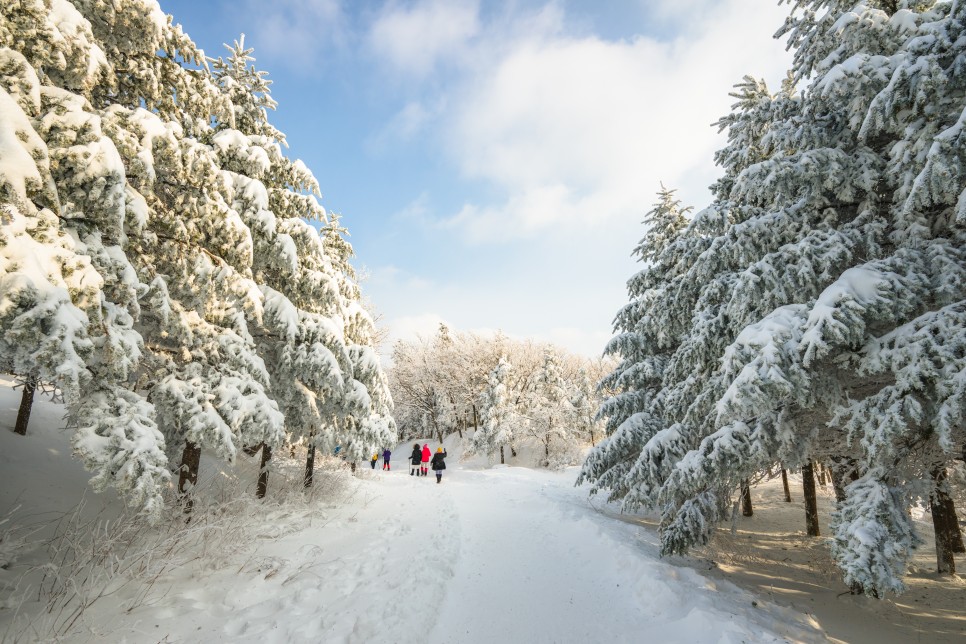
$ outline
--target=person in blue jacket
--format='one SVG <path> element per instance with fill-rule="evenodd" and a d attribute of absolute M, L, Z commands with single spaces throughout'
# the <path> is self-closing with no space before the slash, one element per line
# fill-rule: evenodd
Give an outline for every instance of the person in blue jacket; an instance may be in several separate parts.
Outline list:
<path fill-rule="evenodd" d="M 390 470 L 390 461 L 391 453 L 390 449 L 386 448 L 383 453 L 383 470 Z"/>

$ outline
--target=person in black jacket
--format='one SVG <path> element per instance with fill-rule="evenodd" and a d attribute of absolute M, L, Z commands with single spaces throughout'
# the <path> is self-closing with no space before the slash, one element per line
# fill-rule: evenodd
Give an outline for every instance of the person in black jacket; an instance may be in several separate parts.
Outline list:
<path fill-rule="evenodd" d="M 441 483 L 442 472 L 446 467 L 444 459 L 447 455 L 446 451 L 443 447 L 439 447 L 433 457 L 431 462 L 431 466 L 436 475 L 437 483 Z"/>
<path fill-rule="evenodd" d="M 417 476 L 420 475 L 421 454 L 421 449 L 419 445 L 415 443 L 411 456 L 411 475 L 416 474 Z"/>

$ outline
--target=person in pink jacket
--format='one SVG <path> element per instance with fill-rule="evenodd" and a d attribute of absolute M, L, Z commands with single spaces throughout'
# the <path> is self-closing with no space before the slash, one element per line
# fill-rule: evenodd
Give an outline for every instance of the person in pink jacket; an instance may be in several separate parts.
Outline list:
<path fill-rule="evenodd" d="M 429 469 L 429 463 L 431 459 L 432 454 L 428 446 L 428 444 L 424 444 L 421 455 L 421 472 L 422 476 L 427 476 Z"/>

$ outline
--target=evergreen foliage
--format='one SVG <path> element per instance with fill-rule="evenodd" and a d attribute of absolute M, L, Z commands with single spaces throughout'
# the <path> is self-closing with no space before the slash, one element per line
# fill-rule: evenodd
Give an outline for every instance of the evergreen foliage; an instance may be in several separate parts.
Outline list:
<path fill-rule="evenodd" d="M 153 520 L 161 514 L 164 491 L 187 443 L 231 462 L 240 448 L 309 440 L 323 448 L 342 443 L 354 456 L 394 442 L 391 399 L 374 347 L 374 329 L 349 263 L 352 253 L 343 228 L 318 205 L 319 185 L 304 164 L 283 155 L 284 136 L 269 123 L 270 84 L 240 37 L 225 59 L 209 60 L 153 0 L 25 0 L 0 7 L 0 370 L 53 383 L 65 393 L 75 450 L 94 475 L 95 487 L 114 485 Z"/>
<path fill-rule="evenodd" d="M 962 349 L 966 300 L 966 160 L 963 127 L 966 122 L 966 4 L 958 2 L 866 2 L 798 0 L 781 31 L 795 51 L 795 65 L 777 94 L 750 77 L 736 87 L 734 111 L 718 123 L 728 133 L 728 145 L 715 156 L 724 173 L 713 187 L 714 201 L 684 225 L 675 222 L 681 211 L 664 189 L 647 222 L 649 232 L 635 251 L 646 266 L 627 283 L 630 301 L 615 318 L 616 336 L 607 349 L 622 362 L 602 383 L 617 392 L 600 407 L 609 435 L 587 459 L 580 478 L 629 507 L 661 510 L 663 552 L 678 553 L 707 540 L 742 480 L 782 462 L 795 467 L 812 460 L 854 463 L 861 476 L 845 488 L 846 498 L 833 517 L 833 551 L 847 581 L 872 594 L 900 590 L 907 560 L 917 541 L 908 518 L 909 504 L 928 497 L 932 472 L 961 454 L 966 438 L 963 410 L 966 355 Z"/>

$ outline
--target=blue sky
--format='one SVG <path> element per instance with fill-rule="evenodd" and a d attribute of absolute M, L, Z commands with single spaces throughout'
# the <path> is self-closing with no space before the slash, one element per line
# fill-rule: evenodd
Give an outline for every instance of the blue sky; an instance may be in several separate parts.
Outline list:
<path fill-rule="evenodd" d="M 223 55 L 222 45 L 244 33 L 261 69 L 268 72 L 279 108 L 271 120 L 288 138 L 290 156 L 304 160 L 319 180 L 326 209 L 342 215 L 365 279 L 362 287 L 394 339 L 435 332 L 440 320 L 459 330 L 501 330 L 515 337 L 531 337 L 591 356 L 599 355 L 611 333 L 611 319 L 626 299 L 625 282 L 636 269 L 629 253 L 642 234 L 641 221 L 662 181 L 691 206 L 707 205 L 707 187 L 716 176 L 712 155 L 724 140 L 710 124 L 729 111 L 731 86 L 747 73 L 777 86 L 791 58 L 772 36 L 789 10 L 774 0 L 453 1 L 249 0 L 160 0 L 160 4 L 209 56 Z"/>

